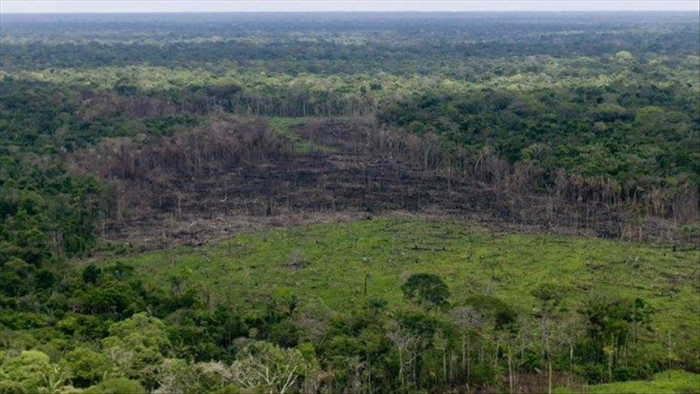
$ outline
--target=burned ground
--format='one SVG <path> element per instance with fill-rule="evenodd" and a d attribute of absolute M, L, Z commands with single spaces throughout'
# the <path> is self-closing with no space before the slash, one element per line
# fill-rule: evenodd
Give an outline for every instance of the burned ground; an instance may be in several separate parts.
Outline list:
<path fill-rule="evenodd" d="M 537 189 L 527 168 L 516 167 L 490 156 L 473 159 L 444 152 L 436 139 L 379 130 L 371 119 L 317 120 L 293 128 L 292 132 L 317 149 L 299 150 L 293 142 L 272 132 L 265 120 L 221 119 L 205 127 L 140 142 L 129 140 L 108 140 L 98 147 L 77 156 L 74 168 L 110 181 L 111 197 L 107 204 L 109 217 L 102 229 L 107 239 L 126 241 L 146 247 L 162 247 L 174 244 L 194 244 L 230 236 L 241 231 L 281 225 L 363 218 L 400 212 L 415 215 L 467 217 L 483 222 L 508 226 L 525 226 L 537 230 L 631 239 L 680 240 L 667 224 L 675 219 L 662 210 L 651 212 L 641 221 L 630 212 L 646 206 L 619 199 L 602 185 L 593 186 L 575 178 L 567 179 L 549 190 Z"/>

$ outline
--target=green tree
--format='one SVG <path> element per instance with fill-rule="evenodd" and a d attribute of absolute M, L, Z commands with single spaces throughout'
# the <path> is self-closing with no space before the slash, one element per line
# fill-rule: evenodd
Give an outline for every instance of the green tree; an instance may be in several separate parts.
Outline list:
<path fill-rule="evenodd" d="M 615 54 L 615 59 L 619 61 L 626 62 L 628 62 L 634 59 L 634 57 L 630 52 L 626 51 L 620 51 Z"/>
<path fill-rule="evenodd" d="M 157 366 L 164 360 L 163 353 L 170 344 L 165 329 L 165 324 L 159 319 L 149 316 L 144 313 L 139 313 L 126 320 L 112 324 L 109 328 L 110 337 L 105 338 L 102 343 L 109 357 L 113 370 L 130 378 L 138 379 L 148 387 L 153 387 L 156 382 Z"/>
<path fill-rule="evenodd" d="M 19 355 L 12 357 L 6 357 L 0 369 L 0 377 L 3 377 L 3 381 L 0 385 L 0 391 L 12 392 L 16 390 L 20 392 L 35 393 L 41 392 L 52 393 L 58 392 L 65 387 L 65 383 L 70 377 L 70 371 L 64 369 L 57 365 L 51 363 L 48 355 L 42 352 L 34 350 L 22 351 Z M 8 384 L 4 383 L 7 378 Z"/>
<path fill-rule="evenodd" d="M 411 275 L 401 288 L 405 298 L 413 301 L 423 306 L 428 309 L 436 309 L 445 310 L 449 305 L 450 291 L 446 284 L 437 275 L 422 273 Z"/>
<path fill-rule="evenodd" d="M 108 374 L 110 367 L 108 357 L 103 353 L 97 352 L 87 348 L 79 347 L 67 353 L 60 363 L 72 372 L 72 382 L 75 387 L 89 387 L 103 380 Z"/>

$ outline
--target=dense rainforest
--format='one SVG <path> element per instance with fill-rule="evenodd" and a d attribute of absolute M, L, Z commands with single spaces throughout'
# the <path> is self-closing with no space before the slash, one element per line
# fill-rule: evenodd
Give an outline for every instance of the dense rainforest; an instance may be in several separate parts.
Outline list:
<path fill-rule="evenodd" d="M 700 384 L 700 254 L 700 22 L 694 13 L 265 14 L 1 15 L 0 68 L 0 392 L 540 392 L 588 390 L 588 385 L 648 379 L 664 371 L 683 387 Z"/>

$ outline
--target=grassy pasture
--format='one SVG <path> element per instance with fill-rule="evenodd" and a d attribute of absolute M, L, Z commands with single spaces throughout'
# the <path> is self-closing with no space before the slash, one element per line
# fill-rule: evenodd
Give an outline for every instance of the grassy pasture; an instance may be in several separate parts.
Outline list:
<path fill-rule="evenodd" d="M 506 233 L 499 233 L 462 221 L 400 219 L 392 218 L 283 228 L 238 236 L 216 244 L 196 248 L 186 247 L 149 252 L 134 256 L 108 259 L 103 264 L 121 261 L 135 265 L 146 284 L 168 286 L 167 278 L 172 275 L 184 275 L 188 284 L 203 287 L 216 299 L 229 298 L 244 307 L 270 296 L 298 295 L 305 303 L 312 303 L 330 311 L 341 311 L 356 305 L 367 297 L 384 299 L 395 307 L 403 303 L 400 287 L 409 274 L 423 272 L 438 274 L 449 286 L 455 306 L 472 294 L 487 294 L 500 297 L 526 315 L 536 308 L 536 300 L 529 292 L 540 283 L 557 283 L 565 290 L 565 307 L 574 310 L 583 305 L 584 301 L 595 297 L 618 296 L 644 299 L 655 308 L 654 328 L 658 333 L 673 332 L 697 333 L 700 327 L 699 251 L 675 251 L 669 247 L 658 247 L 590 238 Z"/>
<path fill-rule="evenodd" d="M 585 391 L 592 394 L 655 394 L 678 393 L 700 393 L 700 375 L 681 371 L 668 371 L 662 373 L 656 374 L 653 379 L 646 381 L 637 381 L 621 382 L 588 386 Z M 561 394 L 580 392 L 567 389 L 559 389 L 554 392 Z"/>

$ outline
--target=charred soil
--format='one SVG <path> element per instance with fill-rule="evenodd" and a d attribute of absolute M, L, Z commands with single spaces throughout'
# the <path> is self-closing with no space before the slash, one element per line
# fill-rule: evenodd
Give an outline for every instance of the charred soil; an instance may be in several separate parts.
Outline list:
<path fill-rule="evenodd" d="M 170 136 L 153 138 L 138 142 L 128 139 L 106 141 L 96 148 L 76 156 L 74 169 L 97 176 L 111 184 L 109 201 L 105 202 L 109 214 L 102 230 L 107 239 L 125 241 L 149 248 L 183 244 L 195 244 L 228 237 L 243 231 L 283 225 L 366 218 L 398 212 L 414 215 L 465 217 L 493 225 L 526 227 L 531 230 L 637 240 L 656 240 L 688 243 L 677 232 L 678 220 L 662 209 L 652 212 L 643 204 L 618 198 L 601 187 L 596 189 L 572 177 L 548 189 L 536 188 L 526 168 L 513 166 L 494 157 L 471 158 L 444 152 L 435 138 L 403 134 L 379 129 L 371 119 L 316 120 L 295 127 L 292 131 L 304 140 L 322 149 L 300 152 L 291 141 L 274 133 L 265 120 L 218 119 L 207 126 Z M 687 215 L 694 215 L 697 208 L 690 206 Z"/>

